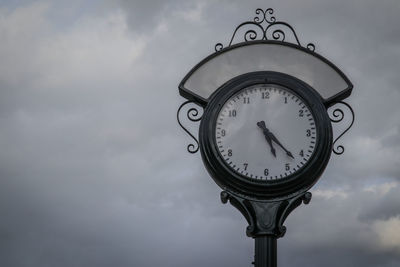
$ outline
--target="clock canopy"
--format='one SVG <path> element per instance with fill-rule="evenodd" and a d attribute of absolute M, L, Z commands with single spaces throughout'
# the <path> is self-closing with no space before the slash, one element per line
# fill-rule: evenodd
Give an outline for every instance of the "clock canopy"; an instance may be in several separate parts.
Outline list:
<path fill-rule="evenodd" d="M 327 104 L 346 98 L 351 92 L 353 86 L 349 80 L 335 65 L 325 58 L 318 54 L 306 48 L 294 44 L 268 40 L 270 41 L 257 41 L 240 43 L 226 48 L 216 52 L 207 57 L 195 66 L 184 78 L 179 86 L 180 94 L 186 98 L 204 104 L 208 102 L 212 94 L 224 84 L 233 78 L 243 74 L 258 71 L 271 71 L 283 73 L 290 75 L 303 81 L 316 90 Z"/>

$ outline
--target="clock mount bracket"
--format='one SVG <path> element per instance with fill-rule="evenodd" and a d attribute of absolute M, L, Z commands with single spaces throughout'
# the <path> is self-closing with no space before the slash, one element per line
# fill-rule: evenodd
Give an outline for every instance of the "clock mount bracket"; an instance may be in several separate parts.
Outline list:
<path fill-rule="evenodd" d="M 283 224 L 288 215 L 296 208 L 303 203 L 308 204 L 311 200 L 312 195 L 309 191 L 287 199 L 275 201 L 260 201 L 250 200 L 230 193 L 226 191 L 221 191 L 221 200 L 224 204 L 229 201 L 233 206 L 239 210 L 246 219 L 249 225 L 246 229 L 247 236 L 254 238 L 267 235 L 276 238 L 283 237 L 286 231 L 286 227 Z"/>

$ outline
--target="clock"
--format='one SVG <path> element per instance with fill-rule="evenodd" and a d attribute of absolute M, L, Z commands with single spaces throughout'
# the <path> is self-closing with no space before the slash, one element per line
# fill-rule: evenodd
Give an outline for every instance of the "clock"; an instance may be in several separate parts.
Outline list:
<path fill-rule="evenodd" d="M 254 72 L 239 76 L 222 85 L 211 97 L 205 109 L 200 127 L 199 136 L 201 154 L 206 167 L 210 174 L 219 186 L 233 194 L 255 199 L 281 199 L 305 192 L 317 181 L 325 168 L 330 157 L 332 145 L 332 133 L 331 124 L 321 97 L 311 86 L 298 79 L 286 74 L 275 72 Z"/>
<path fill-rule="evenodd" d="M 215 134 L 218 151 L 224 162 L 236 172 L 250 179 L 269 181 L 283 179 L 298 171 L 306 165 L 314 152 L 317 139 L 315 120 L 313 114 L 305 101 L 290 89 L 276 84 L 262 83 L 245 87 L 227 100 L 218 113 L 216 121 Z"/>

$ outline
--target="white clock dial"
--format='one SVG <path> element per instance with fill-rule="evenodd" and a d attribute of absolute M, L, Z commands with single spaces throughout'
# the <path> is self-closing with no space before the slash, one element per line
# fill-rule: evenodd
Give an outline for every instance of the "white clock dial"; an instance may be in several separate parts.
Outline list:
<path fill-rule="evenodd" d="M 216 122 L 215 137 L 219 153 L 228 166 L 236 172 L 248 178 L 258 180 L 279 180 L 297 172 L 308 162 L 314 152 L 317 141 L 317 132 L 314 117 L 305 101 L 290 90 L 282 86 L 271 84 L 258 84 L 243 89 L 225 102 L 218 115 Z"/>

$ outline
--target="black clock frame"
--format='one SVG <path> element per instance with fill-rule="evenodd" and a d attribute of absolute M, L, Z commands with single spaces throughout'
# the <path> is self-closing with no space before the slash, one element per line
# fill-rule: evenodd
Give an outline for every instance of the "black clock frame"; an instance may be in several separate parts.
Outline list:
<path fill-rule="evenodd" d="M 234 78 L 223 85 L 210 97 L 210 100 L 204 111 L 200 125 L 199 136 L 200 149 L 203 161 L 209 173 L 216 183 L 223 189 L 232 194 L 249 199 L 258 200 L 278 200 L 292 198 L 300 194 L 304 193 L 314 185 L 323 172 L 329 160 L 332 149 L 332 130 L 331 123 L 322 99 L 318 93 L 310 86 L 304 82 L 292 76 L 282 73 L 267 71 L 256 72 L 248 73 Z M 282 86 L 290 90 L 304 100 L 314 117 L 317 135 L 317 140 L 314 152 L 304 166 L 296 172 L 282 179 L 276 180 L 258 180 L 250 179 L 234 171 L 222 158 L 218 150 L 215 135 L 217 117 L 224 103 L 242 89 L 257 84 L 273 84 Z"/>

